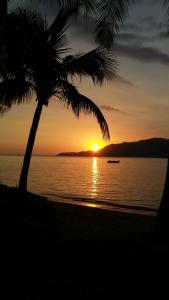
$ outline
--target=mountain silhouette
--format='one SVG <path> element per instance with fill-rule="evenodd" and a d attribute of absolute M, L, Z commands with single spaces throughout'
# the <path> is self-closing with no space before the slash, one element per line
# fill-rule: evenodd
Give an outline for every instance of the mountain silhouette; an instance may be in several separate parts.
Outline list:
<path fill-rule="evenodd" d="M 101 149 L 96 153 L 92 151 L 70 152 L 66 152 L 60 153 L 56 156 L 100 156 L 104 157 L 105 156 L 126 157 L 156 157 L 154 158 L 163 157 L 167 157 L 169 154 L 169 139 L 161 138 L 150 138 L 152 139 L 141 140 L 133 142 L 125 142 L 117 144 L 111 144 Z"/>

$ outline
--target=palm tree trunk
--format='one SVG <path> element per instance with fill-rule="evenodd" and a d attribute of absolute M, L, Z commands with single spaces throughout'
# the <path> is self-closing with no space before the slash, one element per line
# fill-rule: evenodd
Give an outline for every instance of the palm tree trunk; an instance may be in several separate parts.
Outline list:
<path fill-rule="evenodd" d="M 169 232 L 169 195 L 169 158 L 168 156 L 167 170 L 165 183 L 162 198 L 158 212 L 156 220 L 156 233 L 158 233 L 161 237 L 165 237 Z"/>
<path fill-rule="evenodd" d="M 7 4 L 8 0 L 0 0 L 0 58 L 4 53 L 4 43 L 6 27 L 7 11 Z"/>
<path fill-rule="evenodd" d="M 21 192 L 26 192 L 27 190 L 27 180 L 30 163 L 32 152 L 35 140 L 36 134 L 42 110 L 43 104 L 39 101 L 38 101 L 34 116 L 32 124 L 30 131 L 27 145 L 23 163 L 22 169 L 19 182 L 19 188 Z"/>

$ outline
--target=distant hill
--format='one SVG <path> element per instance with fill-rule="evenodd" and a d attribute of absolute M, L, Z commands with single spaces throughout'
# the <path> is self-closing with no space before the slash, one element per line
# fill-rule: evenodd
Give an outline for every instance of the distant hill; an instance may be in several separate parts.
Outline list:
<path fill-rule="evenodd" d="M 104 156 L 125 157 L 167 157 L 169 153 L 169 139 L 161 138 L 153 138 L 149 139 L 132 142 L 125 142 L 117 144 L 111 144 L 103 148 L 96 153 L 94 153 L 91 151 L 71 152 L 59 153 L 58 156 L 94 156 L 92 155 L 99 156 Z"/>

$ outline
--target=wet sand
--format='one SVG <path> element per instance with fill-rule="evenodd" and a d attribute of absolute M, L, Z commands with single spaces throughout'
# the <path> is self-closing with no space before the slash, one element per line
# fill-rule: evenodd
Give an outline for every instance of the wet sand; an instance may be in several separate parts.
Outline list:
<path fill-rule="evenodd" d="M 67 202 L 62 203 L 58 201 L 49 201 L 55 212 L 58 225 L 61 234 L 60 238 L 73 239 L 108 239 L 110 240 L 116 237 L 127 239 L 143 237 L 144 236 L 153 236 L 154 232 L 155 216 L 149 216 L 142 213 L 137 212 L 137 213 L 126 211 L 121 211 L 116 208 L 112 209 L 108 209 L 103 206 L 98 207 L 97 205 L 91 204 L 79 205 Z M 65 234 L 62 236 L 63 232 Z"/>

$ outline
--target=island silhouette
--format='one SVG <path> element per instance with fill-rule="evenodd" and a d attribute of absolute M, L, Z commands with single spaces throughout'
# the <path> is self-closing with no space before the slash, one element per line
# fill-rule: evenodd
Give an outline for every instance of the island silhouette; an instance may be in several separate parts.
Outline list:
<path fill-rule="evenodd" d="M 109 157 L 139 157 L 164 158 L 168 157 L 169 149 L 169 139 L 161 138 L 152 138 L 148 139 L 131 142 L 126 142 L 115 144 L 110 144 L 96 152 L 91 151 L 69 152 L 63 152 L 56 155 L 58 156 L 81 156 L 79 157 L 88 156 Z"/>

